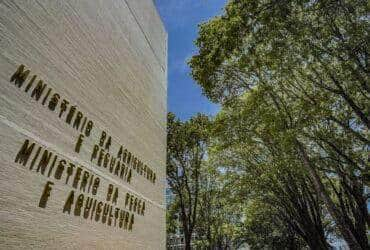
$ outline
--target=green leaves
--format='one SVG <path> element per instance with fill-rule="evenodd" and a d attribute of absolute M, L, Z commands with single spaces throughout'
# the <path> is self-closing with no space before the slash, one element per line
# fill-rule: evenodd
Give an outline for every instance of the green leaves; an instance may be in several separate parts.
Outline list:
<path fill-rule="evenodd" d="M 203 176 L 203 165 L 209 140 L 209 121 L 207 116 L 199 114 L 193 117 L 187 121 L 183 122 L 176 118 L 174 114 L 168 112 L 167 129 L 167 182 L 171 192 L 175 197 L 172 204 L 167 204 L 172 208 L 168 212 L 169 220 L 167 225 L 168 231 L 173 231 L 176 226 L 172 221 L 177 213 L 182 228 L 184 232 L 186 249 L 190 249 L 191 239 L 194 229 L 196 225 L 199 212 L 200 192 L 200 187 Z"/>
<path fill-rule="evenodd" d="M 363 246 L 367 244 L 365 228 L 370 222 L 366 208 L 366 196 L 363 191 L 368 182 L 368 153 L 370 121 L 369 40 L 368 3 L 362 0 L 352 1 L 274 1 L 232 0 L 226 5 L 224 14 L 200 25 L 199 35 L 196 42 L 200 52 L 189 61 L 193 76 L 209 99 L 223 105 L 222 111 L 217 115 L 210 131 L 212 135 L 209 155 L 215 164 L 225 169 L 225 186 L 235 187 L 235 194 L 277 209 L 270 226 L 276 222 L 276 214 L 286 216 L 277 220 L 286 226 L 282 229 L 294 232 L 293 237 L 301 236 L 310 247 L 315 248 L 314 242 L 322 242 L 319 247 L 326 248 L 321 221 L 324 216 L 321 206 L 324 202 L 344 238 L 354 246 Z M 314 225 L 321 230 L 312 232 L 309 225 Z M 317 236 L 315 240 L 306 238 L 312 233 Z M 305 222 L 301 217 L 310 218 Z"/>

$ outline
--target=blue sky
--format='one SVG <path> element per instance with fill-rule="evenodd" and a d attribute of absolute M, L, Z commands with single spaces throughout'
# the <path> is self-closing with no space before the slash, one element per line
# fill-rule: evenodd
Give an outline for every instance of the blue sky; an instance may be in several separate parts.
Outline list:
<path fill-rule="evenodd" d="M 190 70 L 186 62 L 197 50 L 193 41 L 197 38 L 198 24 L 206 21 L 216 15 L 220 15 L 227 0 L 155 0 L 156 6 L 168 33 L 169 40 L 168 43 L 168 110 L 176 114 L 180 119 L 184 120 L 199 112 L 211 115 L 216 114 L 219 106 L 209 102 L 207 98 L 203 96 L 200 88 L 192 79 L 190 75 Z"/>

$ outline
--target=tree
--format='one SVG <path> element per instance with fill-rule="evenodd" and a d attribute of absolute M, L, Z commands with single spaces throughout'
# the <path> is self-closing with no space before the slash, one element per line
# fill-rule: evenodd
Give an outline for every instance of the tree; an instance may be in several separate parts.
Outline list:
<path fill-rule="evenodd" d="M 283 145 L 282 151 L 293 151 L 307 172 L 316 191 L 320 196 L 341 234 L 352 249 L 367 249 L 366 225 L 370 223 L 366 207 L 367 198 L 363 191 L 368 179 L 369 165 L 366 158 L 369 140 L 369 66 L 369 46 L 365 41 L 369 40 L 369 24 L 367 16 L 367 1 L 267 1 L 233 0 L 226 7 L 225 14 L 201 25 L 198 40 L 199 54 L 193 57 L 190 62 L 193 77 L 201 86 L 204 92 L 210 99 L 231 107 L 247 91 L 257 91 L 265 104 L 269 107 L 274 119 L 266 117 L 262 123 L 275 129 L 267 129 L 267 140 Z"/>
<path fill-rule="evenodd" d="M 243 236 L 244 234 L 246 236 L 246 240 L 252 249 L 271 249 L 275 250 L 286 249 L 303 249 L 306 245 L 297 235 L 288 224 L 281 220 L 278 210 L 268 204 L 258 200 L 251 199 L 245 208 L 245 219 L 243 224 L 244 228 Z"/>
<path fill-rule="evenodd" d="M 241 203 L 230 199 L 230 191 L 224 187 L 227 176 L 223 174 L 221 170 L 212 161 L 208 159 L 205 165 L 204 164 L 203 177 L 201 183 L 200 194 L 199 213 L 197 227 L 196 226 L 197 233 L 200 239 L 200 244 L 201 249 L 230 249 L 236 236 L 235 231 L 236 231 L 237 223 L 240 222 L 241 214 L 240 207 Z"/>
<path fill-rule="evenodd" d="M 206 155 L 209 138 L 208 131 L 209 121 L 206 116 L 199 114 L 186 122 L 182 122 L 176 118 L 174 114 L 169 112 L 167 126 L 167 182 L 177 200 L 179 209 L 179 218 L 181 222 L 185 240 L 185 249 L 191 249 L 191 239 L 197 222 L 197 218 L 199 211 L 199 201 L 201 174 L 202 165 Z"/>
<path fill-rule="evenodd" d="M 323 222 L 322 204 L 314 188 L 313 183 L 297 157 L 294 144 L 287 135 L 283 135 L 280 130 L 283 123 L 279 123 L 279 114 L 274 111 L 272 106 L 265 103 L 263 97 L 257 89 L 247 94 L 231 108 L 224 108 L 217 116 L 215 122 L 215 131 L 214 135 L 217 139 L 210 156 L 219 158 L 219 164 L 228 170 L 228 178 L 232 180 L 233 188 L 240 187 L 240 195 L 246 199 L 256 200 L 268 207 L 273 207 L 278 216 L 274 217 L 274 224 L 285 223 L 287 230 L 294 234 L 294 238 L 300 238 L 312 249 L 328 249 L 325 231 L 327 231 Z"/>

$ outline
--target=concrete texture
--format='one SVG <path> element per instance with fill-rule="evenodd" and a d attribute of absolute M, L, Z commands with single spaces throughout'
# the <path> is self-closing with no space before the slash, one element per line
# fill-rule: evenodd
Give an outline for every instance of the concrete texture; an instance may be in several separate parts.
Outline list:
<path fill-rule="evenodd" d="M 151 0 L 84 0 L 78 1 L 2 0 L 0 4 L 0 194 L 0 249 L 165 249 L 165 206 L 164 201 L 166 146 L 167 35 Z M 128 230 L 63 212 L 68 195 L 73 189 L 76 193 L 85 195 L 135 214 L 133 229 Z M 96 196 L 72 187 L 73 174 L 66 185 L 66 170 L 60 180 L 36 171 L 39 157 L 34 168 L 30 170 L 30 165 L 39 146 L 47 150 L 58 156 L 58 160 L 63 159 L 100 178 L 100 184 Z M 116 157 L 121 146 L 129 151 L 156 174 L 155 184 L 135 170 L 132 162 L 125 167 L 132 169 L 132 182 L 127 183 L 104 167 L 97 164 L 98 159 L 91 161 L 94 145 L 99 143 L 103 130 L 111 137 L 110 155 Z M 94 123 L 90 136 L 85 136 L 79 153 L 75 152 L 75 145 L 81 132 L 65 121 L 70 105 L 76 105 L 76 109 Z M 14 161 L 26 138 L 36 145 L 25 167 Z M 145 215 L 137 215 L 125 205 L 125 197 L 127 193 L 145 202 Z M 22 63 L 30 73 L 20 89 L 10 78 Z M 105 201 L 109 183 L 120 190 L 117 204 Z M 39 79 L 48 85 L 38 101 L 30 95 Z M 44 209 L 38 205 L 47 181 L 54 182 Z M 60 99 L 55 111 L 49 110 L 48 105 L 53 93 L 59 93 Z M 59 117 L 60 104 L 64 98 L 70 102 L 66 111 Z M 38 75 L 29 92 L 25 90 L 33 75 Z M 48 88 L 52 89 L 49 97 L 42 103 Z"/>

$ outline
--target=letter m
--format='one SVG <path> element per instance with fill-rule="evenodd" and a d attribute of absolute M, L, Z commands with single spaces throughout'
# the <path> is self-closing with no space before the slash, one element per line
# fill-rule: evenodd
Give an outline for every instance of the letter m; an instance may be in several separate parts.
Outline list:
<path fill-rule="evenodd" d="M 15 162 L 20 164 L 24 164 L 22 165 L 25 166 L 33 150 L 35 143 L 33 143 L 30 145 L 28 144 L 30 144 L 28 139 L 26 139 L 22 147 L 18 153 L 15 159 Z"/>
<path fill-rule="evenodd" d="M 22 86 L 28 76 L 30 72 L 30 70 L 28 70 L 24 71 L 25 67 L 23 64 L 19 66 L 17 70 L 12 76 L 10 80 L 10 82 L 15 82 L 15 85 L 18 85 L 19 89 Z"/>

